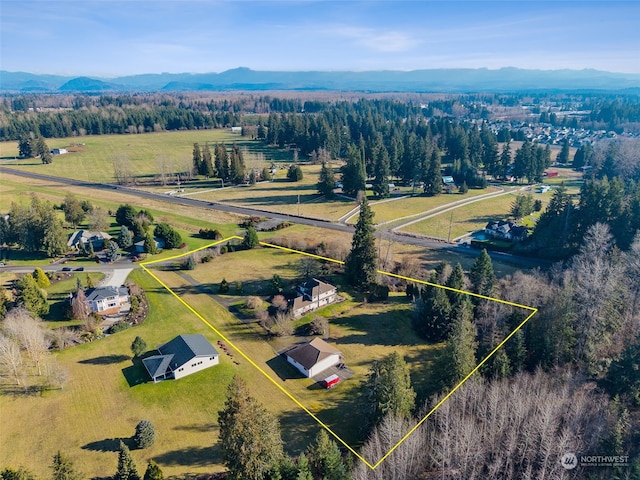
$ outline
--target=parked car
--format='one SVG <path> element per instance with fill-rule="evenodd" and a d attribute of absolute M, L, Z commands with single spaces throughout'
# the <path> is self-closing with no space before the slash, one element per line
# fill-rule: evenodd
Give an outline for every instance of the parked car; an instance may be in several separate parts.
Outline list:
<path fill-rule="evenodd" d="M 79 267 L 74 270 L 76 271 L 83 271 L 86 269 L 83 267 Z"/>
<path fill-rule="evenodd" d="M 62 270 L 63 271 L 67 272 L 72 270 L 72 268 L 70 267 L 63 267 Z"/>

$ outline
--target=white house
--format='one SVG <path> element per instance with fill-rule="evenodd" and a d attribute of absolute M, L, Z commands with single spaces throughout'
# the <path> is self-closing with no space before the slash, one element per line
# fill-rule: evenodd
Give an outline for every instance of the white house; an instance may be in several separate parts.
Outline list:
<path fill-rule="evenodd" d="M 292 348 L 285 353 L 288 362 L 299 370 L 302 374 L 308 378 L 314 377 L 329 368 L 341 362 L 341 352 L 320 338 L 315 338 L 310 342 L 298 345 Z"/>
<path fill-rule="evenodd" d="M 336 287 L 330 284 L 326 283 L 314 278 L 312 278 L 300 285 L 297 290 L 298 296 L 293 299 L 291 307 L 292 314 L 296 317 L 299 317 L 310 311 L 315 310 L 336 301 L 337 300 Z"/>
<path fill-rule="evenodd" d="M 194 373 L 219 364 L 219 354 L 207 339 L 202 334 L 183 334 L 156 348 L 160 354 L 149 357 L 143 359 L 143 364 L 154 382 L 170 378 L 178 379 Z"/>
<path fill-rule="evenodd" d="M 100 287 L 89 289 L 86 293 L 86 303 L 92 311 L 100 315 L 110 315 L 120 313 L 121 307 L 129 302 L 129 292 L 127 287 L 123 286 L 119 287 L 108 286 L 106 287 Z"/>

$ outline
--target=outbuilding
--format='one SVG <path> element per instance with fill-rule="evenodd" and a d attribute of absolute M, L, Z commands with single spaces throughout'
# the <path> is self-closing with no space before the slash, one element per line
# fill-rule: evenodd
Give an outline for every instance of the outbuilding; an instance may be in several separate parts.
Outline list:
<path fill-rule="evenodd" d="M 305 377 L 310 378 L 341 362 L 341 352 L 320 338 L 314 338 L 312 341 L 297 345 L 292 348 L 285 353 L 288 362 L 299 370 Z"/>

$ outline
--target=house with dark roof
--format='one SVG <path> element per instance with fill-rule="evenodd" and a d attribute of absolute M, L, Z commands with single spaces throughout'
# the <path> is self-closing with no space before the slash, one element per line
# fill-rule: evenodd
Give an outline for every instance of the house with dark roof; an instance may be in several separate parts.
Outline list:
<path fill-rule="evenodd" d="M 116 287 L 112 286 L 100 287 L 92 288 L 86 291 L 86 304 L 92 311 L 100 315 L 111 315 L 120 313 L 123 306 L 129 303 L 129 289 L 125 286 Z"/>
<path fill-rule="evenodd" d="M 334 302 L 337 300 L 336 287 L 332 285 L 314 278 L 312 278 L 297 287 L 297 296 L 291 301 L 291 311 L 294 317 L 299 317 L 310 311 L 312 311 Z"/>
<path fill-rule="evenodd" d="M 341 352 L 320 338 L 314 338 L 312 341 L 297 345 L 285 352 L 285 356 L 288 362 L 300 371 L 305 377 L 310 378 L 341 362 Z"/>
<path fill-rule="evenodd" d="M 89 243 L 90 243 L 95 251 L 102 250 L 104 247 L 104 241 L 112 239 L 112 236 L 105 232 L 82 230 L 76 230 L 69 236 L 67 244 L 69 248 L 78 249 L 82 247 L 88 247 Z"/>
<path fill-rule="evenodd" d="M 499 220 L 501 221 L 491 221 L 485 226 L 484 231 L 488 236 L 502 240 L 521 241 L 527 239 L 528 231 L 527 227 L 519 226 L 512 222 Z"/>
<path fill-rule="evenodd" d="M 202 334 L 183 334 L 156 348 L 160 355 L 151 356 L 143 359 L 143 363 L 152 380 L 156 382 L 170 378 L 177 379 L 219 364 L 219 353 Z"/>

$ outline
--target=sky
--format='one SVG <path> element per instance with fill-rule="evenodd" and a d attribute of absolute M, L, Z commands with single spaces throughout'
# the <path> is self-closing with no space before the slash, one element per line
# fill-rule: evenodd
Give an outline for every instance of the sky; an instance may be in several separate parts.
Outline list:
<path fill-rule="evenodd" d="M 219 72 L 238 67 L 246 67 L 256 70 L 298 71 L 318 70 L 325 71 L 409 70 L 440 68 L 491 68 L 512 67 L 550 70 L 587 68 L 615 72 L 640 73 L 640 1 L 590 1 L 569 2 L 552 0 L 459 1 L 407 0 L 314 1 L 300 0 L 243 1 L 187 0 L 0 0 L 0 70 L 38 73 L 113 77 L 144 73 Z"/>

